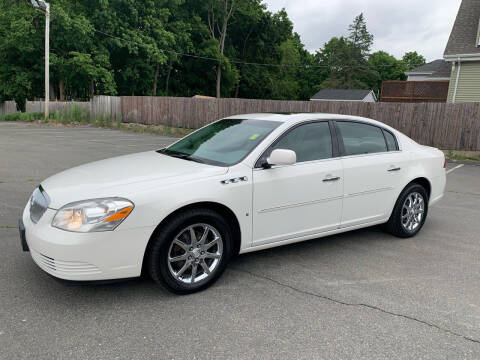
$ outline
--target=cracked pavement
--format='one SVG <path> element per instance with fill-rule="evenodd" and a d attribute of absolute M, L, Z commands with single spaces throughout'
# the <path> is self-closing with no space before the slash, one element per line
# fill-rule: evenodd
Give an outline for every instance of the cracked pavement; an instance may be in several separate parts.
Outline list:
<path fill-rule="evenodd" d="M 16 228 L 17 221 L 32 191 L 41 179 L 78 164 L 122 154 L 158 148 L 172 142 L 175 138 L 89 128 L 52 127 L 15 123 L 0 123 L 0 359 L 187 359 L 239 358 L 251 359 L 480 359 L 480 167 L 467 165 L 449 174 L 446 196 L 442 202 L 430 209 L 426 226 L 416 238 L 404 240 L 393 238 L 376 227 L 240 256 L 233 261 L 223 276 L 212 288 L 195 295 L 178 297 L 167 292 L 147 279 L 135 279 L 117 284 L 75 286 L 59 283 L 41 271 L 33 262 L 28 253 L 22 253 Z"/>

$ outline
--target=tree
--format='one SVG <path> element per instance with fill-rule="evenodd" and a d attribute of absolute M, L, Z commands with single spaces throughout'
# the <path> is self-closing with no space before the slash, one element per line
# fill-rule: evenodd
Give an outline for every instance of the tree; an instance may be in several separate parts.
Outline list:
<path fill-rule="evenodd" d="M 216 80 L 216 97 L 221 98 L 221 87 L 222 69 L 225 65 L 224 62 L 228 59 L 224 58 L 225 45 L 229 23 L 241 5 L 241 0 L 209 0 L 208 17 L 208 25 L 212 38 L 218 41 L 219 59 L 219 63 L 217 67 Z"/>
<path fill-rule="evenodd" d="M 57 98 L 85 100 L 97 94 L 193 96 L 197 94 L 270 99 L 308 99 L 321 87 L 378 89 L 383 80 L 403 79 L 403 71 L 424 64 L 425 59 L 416 52 L 407 53 L 401 62 L 383 51 L 370 55 L 373 37 L 368 31 L 364 16 L 360 13 L 349 27 L 347 35 L 333 38 L 314 54 L 306 50 L 284 8 L 276 13 L 269 12 L 263 0 L 84 0 L 80 1 L 52 0 L 51 43 L 51 84 Z M 0 6 L 0 101 L 15 99 L 22 109 L 25 100 L 43 96 L 44 77 L 43 52 L 44 15 L 34 10 L 27 0 L 1 0 Z"/>
<path fill-rule="evenodd" d="M 375 75 L 368 63 L 367 58 L 370 51 L 373 40 L 373 36 L 368 32 L 363 14 L 360 14 L 349 27 L 349 33 L 348 37 L 334 37 L 318 52 L 316 57 L 320 65 L 328 69 L 327 73 L 327 77 L 318 87 L 319 89 L 324 88 L 338 88 L 343 89 L 366 88 L 370 79 Z"/>
<path fill-rule="evenodd" d="M 51 41 L 52 46 L 50 63 L 52 69 L 51 74 L 53 87 L 57 96 L 60 100 L 71 99 L 89 99 L 97 93 L 109 95 L 116 94 L 116 86 L 113 80 L 109 55 L 95 40 L 94 24 L 86 17 L 84 6 L 77 4 L 73 4 L 65 0 L 60 0 L 52 4 Z"/>
<path fill-rule="evenodd" d="M 398 60 L 393 56 L 383 51 L 379 51 L 372 54 L 371 55 L 368 60 L 369 64 L 375 72 L 375 77 L 372 76 L 371 80 L 369 83 L 370 88 L 377 91 L 381 88 L 382 81 L 402 80 L 406 80 L 406 76 L 405 73 L 408 69 L 404 62 L 400 60 Z"/>
<path fill-rule="evenodd" d="M 416 68 L 425 64 L 426 60 L 424 56 L 420 55 L 415 51 L 413 52 L 407 52 L 403 57 L 403 61 L 406 65 L 407 66 L 407 70 L 412 70 Z"/>
<path fill-rule="evenodd" d="M 24 110 L 25 99 L 34 97 L 43 93 L 43 66 L 42 59 L 44 59 L 43 48 L 36 45 L 42 43 L 44 27 L 44 21 L 40 13 L 31 10 L 28 3 L 11 0 L 2 0 L 0 6 L 0 101 L 8 100 L 12 99 L 16 101 L 20 108 Z"/>
<path fill-rule="evenodd" d="M 349 33 L 348 39 L 351 41 L 354 49 L 359 50 L 363 56 L 368 56 L 370 50 L 373 43 L 373 35 L 368 32 L 366 23 L 364 17 L 363 12 L 355 18 L 353 23 L 348 27 Z"/>

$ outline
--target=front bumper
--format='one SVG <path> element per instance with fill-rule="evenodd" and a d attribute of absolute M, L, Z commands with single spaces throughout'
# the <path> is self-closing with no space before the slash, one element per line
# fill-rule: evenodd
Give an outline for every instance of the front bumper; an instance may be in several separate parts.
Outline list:
<path fill-rule="evenodd" d="M 113 231 L 89 233 L 78 233 L 61 230 L 51 226 L 51 222 L 56 211 L 49 208 L 36 225 L 30 220 L 29 208 L 27 204 L 19 227 L 22 239 L 22 225 L 26 248 L 29 248 L 32 258 L 39 267 L 50 275 L 61 279 L 75 281 L 88 281 L 120 279 L 140 276 L 146 247 L 154 228 L 148 227 L 122 229 L 122 225 Z"/>

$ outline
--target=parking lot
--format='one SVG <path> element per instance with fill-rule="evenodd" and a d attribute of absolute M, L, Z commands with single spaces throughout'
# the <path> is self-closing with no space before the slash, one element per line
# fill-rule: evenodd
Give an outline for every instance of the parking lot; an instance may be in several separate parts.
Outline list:
<path fill-rule="evenodd" d="M 174 296 L 146 278 L 106 285 L 68 285 L 55 281 L 34 264 L 29 254 L 21 251 L 17 227 L 17 222 L 32 191 L 44 178 L 75 165 L 123 154 L 159 148 L 173 142 L 173 138 L 104 129 L 53 127 L 16 123 L 0 123 L 0 359 L 185 359 L 240 358 L 261 359 L 480 359 L 480 166 L 465 165 L 449 173 L 446 197 L 439 204 L 431 208 L 426 225 L 417 237 L 405 240 L 398 239 L 372 228 L 239 256 L 215 285 L 206 291 L 188 296 Z M 452 170 L 457 164 L 448 164 Z"/>

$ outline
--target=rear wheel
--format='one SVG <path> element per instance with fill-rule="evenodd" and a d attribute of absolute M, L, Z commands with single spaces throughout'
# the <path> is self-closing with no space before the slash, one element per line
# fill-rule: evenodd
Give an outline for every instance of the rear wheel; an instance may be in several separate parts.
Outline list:
<path fill-rule="evenodd" d="M 231 256 L 232 250 L 232 234 L 228 223 L 217 213 L 209 209 L 193 209 L 179 214 L 165 224 L 153 240 L 149 250 L 147 268 L 153 280 L 162 284 L 175 293 L 184 294 L 196 292 L 204 289 L 216 281 L 223 272 Z"/>
<path fill-rule="evenodd" d="M 424 224 L 428 213 L 428 195 L 424 187 L 418 184 L 414 183 L 405 188 L 400 195 L 396 203 L 391 216 L 386 226 L 387 231 L 398 237 L 405 238 L 415 236 L 420 231 Z"/>

